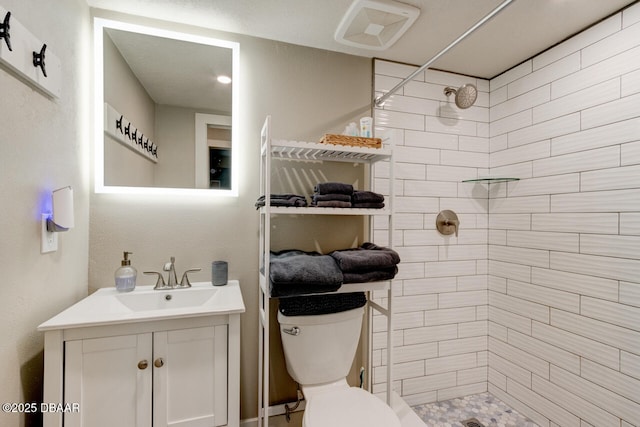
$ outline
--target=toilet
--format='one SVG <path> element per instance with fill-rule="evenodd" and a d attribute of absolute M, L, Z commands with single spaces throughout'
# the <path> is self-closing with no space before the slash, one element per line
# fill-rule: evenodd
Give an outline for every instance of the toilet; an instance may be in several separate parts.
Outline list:
<path fill-rule="evenodd" d="M 346 380 L 357 349 L 364 312 L 363 306 L 358 308 L 336 313 L 305 316 L 286 316 L 278 311 L 278 317 L 287 370 L 293 379 L 300 384 L 306 400 L 306 404 L 302 427 L 400 427 L 401 423 L 394 411 L 379 398 L 360 388 L 349 386 Z"/>

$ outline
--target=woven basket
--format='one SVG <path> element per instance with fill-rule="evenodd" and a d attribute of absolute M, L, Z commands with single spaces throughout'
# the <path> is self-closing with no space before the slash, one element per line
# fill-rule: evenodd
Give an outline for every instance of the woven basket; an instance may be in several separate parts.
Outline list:
<path fill-rule="evenodd" d="M 320 143 L 329 144 L 351 146 L 371 148 L 381 148 L 382 144 L 382 140 L 379 138 L 371 138 L 351 136 L 344 135 L 330 134 L 325 134 L 320 141 Z"/>

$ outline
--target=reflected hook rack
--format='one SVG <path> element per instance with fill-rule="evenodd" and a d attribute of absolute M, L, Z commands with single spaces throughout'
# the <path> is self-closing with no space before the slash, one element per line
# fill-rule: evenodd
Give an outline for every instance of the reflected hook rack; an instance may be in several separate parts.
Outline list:
<path fill-rule="evenodd" d="M 11 12 L 8 11 L 6 14 L 2 23 L 0 23 L 0 39 L 4 39 L 6 44 L 9 51 L 13 51 L 11 43 L 10 34 L 10 22 Z"/>

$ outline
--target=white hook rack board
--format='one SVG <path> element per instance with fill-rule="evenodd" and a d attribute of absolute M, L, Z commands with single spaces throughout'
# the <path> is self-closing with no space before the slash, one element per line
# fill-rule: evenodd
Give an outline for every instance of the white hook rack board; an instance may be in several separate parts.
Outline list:
<path fill-rule="evenodd" d="M 104 132 L 123 145 L 140 155 L 157 164 L 158 160 L 157 151 L 155 156 L 149 151 L 144 149 L 143 144 L 138 143 L 129 136 L 124 133 L 124 129 L 130 126 L 129 134 L 135 134 L 137 137 L 139 130 L 120 113 L 107 103 L 104 103 Z M 147 138 L 144 138 L 148 146 L 155 146 L 158 151 L 157 145 Z M 119 129 L 117 122 L 121 120 L 120 127 Z M 142 132 L 139 136 L 143 136 Z"/>
<path fill-rule="evenodd" d="M 43 42 L 33 35 L 28 29 L 23 26 L 12 12 L 10 19 L 10 35 L 12 50 L 9 50 L 7 45 L 4 39 L 0 39 L 0 63 L 3 64 L 20 77 L 32 84 L 50 96 L 57 98 L 61 97 L 61 61 L 50 49 L 49 43 Z M 33 52 L 39 53 L 45 43 L 47 44 L 45 55 L 45 67 L 47 75 L 46 78 L 41 69 L 33 65 Z M 9 11 L 0 6 L 0 21 L 4 18 Z"/>

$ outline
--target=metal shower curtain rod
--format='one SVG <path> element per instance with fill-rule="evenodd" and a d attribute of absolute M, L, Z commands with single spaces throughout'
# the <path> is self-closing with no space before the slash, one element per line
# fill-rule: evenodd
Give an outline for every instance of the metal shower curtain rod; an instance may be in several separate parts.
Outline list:
<path fill-rule="evenodd" d="M 473 26 L 434 56 L 427 62 L 390 90 L 384 94 L 375 98 L 374 103 L 375 107 L 379 107 L 391 96 L 410 81 L 414 79 L 418 74 L 428 68 L 433 63 L 452 48 L 480 27 L 510 4 L 513 0 L 506 0 L 498 6 Z"/>

